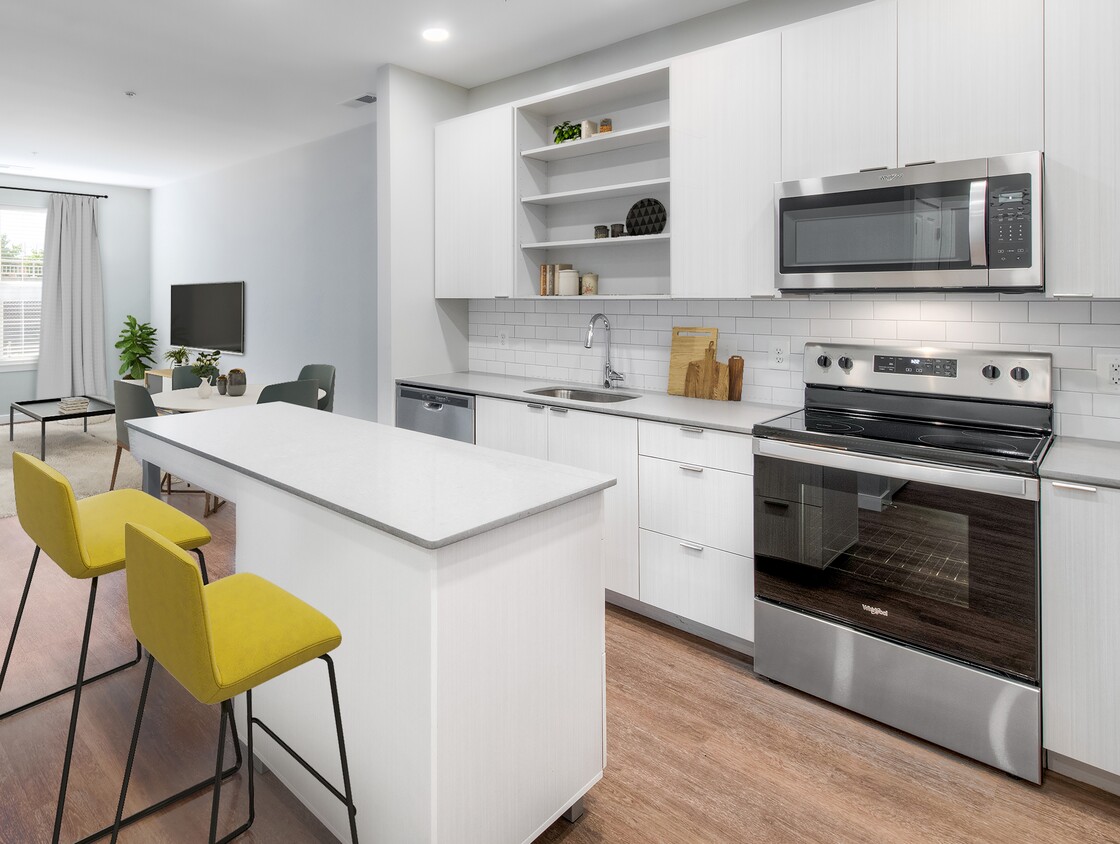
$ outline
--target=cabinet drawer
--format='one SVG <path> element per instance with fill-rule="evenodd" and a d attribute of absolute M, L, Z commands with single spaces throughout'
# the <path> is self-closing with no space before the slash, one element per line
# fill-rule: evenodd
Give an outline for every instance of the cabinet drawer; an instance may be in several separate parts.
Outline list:
<path fill-rule="evenodd" d="M 640 420 L 639 425 L 639 454 L 746 474 L 752 474 L 753 457 L 752 450 L 752 438 L 748 435 L 684 425 L 662 423 Z"/>
<path fill-rule="evenodd" d="M 639 460 L 639 517 L 640 527 L 744 556 L 752 555 L 753 535 L 752 476 L 642 456 Z"/>
<path fill-rule="evenodd" d="M 684 545 L 681 540 L 646 530 L 640 530 L 640 601 L 753 642 L 753 560 L 749 557 L 729 553 L 697 544 Z"/>

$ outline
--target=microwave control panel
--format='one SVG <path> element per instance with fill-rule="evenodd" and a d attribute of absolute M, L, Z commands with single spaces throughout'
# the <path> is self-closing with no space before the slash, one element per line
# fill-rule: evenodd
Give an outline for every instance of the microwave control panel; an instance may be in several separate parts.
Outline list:
<path fill-rule="evenodd" d="M 990 177 L 988 185 L 989 268 L 1022 268 L 1032 266 L 1032 221 L 1031 178 L 1029 174 L 1010 175 Z"/>

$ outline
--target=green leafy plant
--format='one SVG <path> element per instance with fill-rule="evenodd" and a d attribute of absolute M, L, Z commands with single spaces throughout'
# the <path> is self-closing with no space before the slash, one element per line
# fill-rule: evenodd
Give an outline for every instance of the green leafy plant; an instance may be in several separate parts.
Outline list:
<path fill-rule="evenodd" d="M 569 121 L 565 121 L 554 127 L 554 143 L 559 144 L 568 140 L 579 139 L 581 136 L 581 127 L 577 124 L 573 124 Z"/>
<path fill-rule="evenodd" d="M 194 362 L 191 366 L 191 372 L 204 380 L 209 381 L 219 374 L 218 366 L 217 366 L 220 355 L 220 351 L 200 351 L 197 355 Z"/>
<path fill-rule="evenodd" d="M 180 345 L 180 347 L 168 350 L 164 356 L 165 360 L 172 362 L 175 365 L 180 366 L 189 364 L 190 354 L 186 347 Z"/>
<path fill-rule="evenodd" d="M 134 316 L 128 315 L 115 347 L 120 350 L 121 365 L 118 373 L 134 380 L 143 379 L 145 370 L 155 366 L 153 356 L 156 346 L 156 329 L 148 323 L 139 323 Z"/>

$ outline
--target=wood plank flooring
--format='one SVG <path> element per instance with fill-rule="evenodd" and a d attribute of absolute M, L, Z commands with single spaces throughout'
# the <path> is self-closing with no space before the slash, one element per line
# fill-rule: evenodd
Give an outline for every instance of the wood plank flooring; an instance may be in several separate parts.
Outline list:
<path fill-rule="evenodd" d="M 575 825 L 559 820 L 537 841 L 576 844 L 675 842 L 1120 842 L 1120 799 L 1050 773 L 1040 789 L 797 692 L 760 680 L 740 656 L 623 611 L 607 610 L 608 766 L 604 779 L 586 796 L 586 813 Z M 49 841 L 70 705 L 68 696 L 0 722 L 0 844 Z M 111 821 L 143 671 L 140 665 L 85 690 L 63 838 L 72 841 Z M 157 668 L 128 805 L 134 809 L 210 774 L 219 711 L 200 705 Z M 88 586 L 71 580 L 44 559 L 37 574 L 0 710 L 73 681 Z M 258 777 L 257 821 L 243 842 L 328 842 L 334 839 L 270 774 Z M 130 645 L 122 575 L 101 580 L 90 670 L 103 670 L 128 657 Z M 15 518 L 0 520 L 0 648 L 6 643 L 33 547 Z M 121 836 L 122 842 L 193 842 L 206 840 L 210 798 L 204 794 L 137 825 Z M 232 571 L 235 509 L 231 504 L 206 521 L 216 538 L 206 551 L 215 576 Z M 247 800 L 243 775 L 223 788 L 223 829 L 230 829 L 245 815 Z M 201 496 L 173 496 L 172 503 L 199 517 Z"/>

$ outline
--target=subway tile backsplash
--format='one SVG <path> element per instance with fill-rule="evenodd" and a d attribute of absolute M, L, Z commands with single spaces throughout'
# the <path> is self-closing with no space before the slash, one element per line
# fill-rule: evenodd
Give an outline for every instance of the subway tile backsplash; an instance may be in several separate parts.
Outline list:
<path fill-rule="evenodd" d="M 952 348 L 986 348 L 1050 352 L 1054 358 L 1055 423 L 1059 434 L 1120 441 L 1120 394 L 1099 389 L 1095 367 L 1098 354 L 1120 354 L 1120 302 L 1058 302 L 1045 300 L 1040 294 L 831 294 L 766 300 L 487 299 L 470 301 L 470 370 L 592 384 L 600 380 L 605 351 L 600 327 L 592 349 L 583 348 L 589 316 L 602 310 L 612 324 L 612 363 L 626 378 L 624 386 L 659 391 L 666 390 L 672 327 L 694 325 L 713 326 L 720 329 L 720 360 L 737 353 L 745 358 L 744 399 L 791 406 L 802 404 L 802 355 L 797 352 L 810 340 L 886 344 L 926 344 Z M 782 337 L 793 351 L 788 370 L 769 369 L 767 352 L 771 337 Z M 500 333 L 508 334 L 508 346 L 500 346 Z"/>

